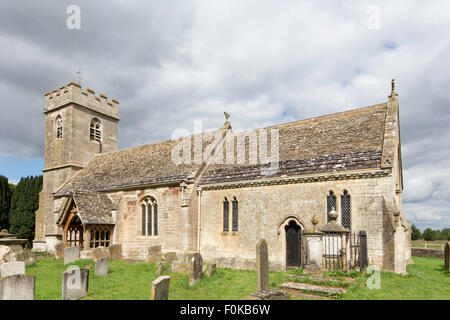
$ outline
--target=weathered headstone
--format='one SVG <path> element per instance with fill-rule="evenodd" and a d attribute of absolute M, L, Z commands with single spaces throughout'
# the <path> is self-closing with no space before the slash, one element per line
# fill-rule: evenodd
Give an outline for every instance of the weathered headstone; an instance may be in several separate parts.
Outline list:
<path fill-rule="evenodd" d="M 88 293 L 89 273 L 89 269 L 82 269 L 75 267 L 66 271 L 62 275 L 62 300 L 76 300 L 81 298 L 87 295 Z"/>
<path fill-rule="evenodd" d="M 256 263 L 257 279 L 258 291 L 269 291 L 269 275 L 268 248 L 267 243 L 265 239 L 258 240 L 256 247 Z"/>
<path fill-rule="evenodd" d="M 55 258 L 56 259 L 63 259 L 64 257 L 64 251 L 65 247 L 66 247 L 64 242 L 59 242 L 54 246 L 55 252 L 54 250 Z"/>
<path fill-rule="evenodd" d="M 110 255 L 109 251 L 106 247 L 102 247 L 103 246 L 95 248 L 94 248 L 90 251 L 92 251 L 92 259 L 95 260 L 103 258 L 108 258 L 109 260 L 109 255 Z"/>
<path fill-rule="evenodd" d="M 1 276 L 2 278 L 17 275 L 25 275 L 25 262 L 21 261 L 11 261 L 13 262 L 8 262 L 3 264 L 0 266 Z"/>
<path fill-rule="evenodd" d="M 32 275 L 13 275 L 0 279 L 0 300 L 34 300 L 35 296 L 35 277 Z"/>
<path fill-rule="evenodd" d="M 95 259 L 95 274 L 98 276 L 104 276 L 108 274 L 109 264 L 109 260 L 110 259 L 106 258 Z"/>
<path fill-rule="evenodd" d="M 36 257 L 35 253 L 28 249 L 24 249 L 23 251 L 17 254 L 17 261 L 21 261 L 25 262 L 26 265 L 34 264 L 36 261 Z"/>
<path fill-rule="evenodd" d="M 161 274 L 163 267 L 164 264 L 162 262 L 158 262 L 157 265 L 156 275 L 160 276 L 159 275 Z"/>
<path fill-rule="evenodd" d="M 6 261 L 6 257 L 10 252 L 11 251 L 9 247 L 8 246 L 0 245 L 0 263 L 4 262 Z"/>
<path fill-rule="evenodd" d="M 450 270 L 450 242 L 448 242 L 445 244 L 444 255 L 444 260 L 445 270 Z"/>
<path fill-rule="evenodd" d="M 199 282 L 200 281 L 202 277 L 203 265 L 203 261 L 202 257 L 199 253 L 195 253 L 193 256 L 191 262 L 192 260 L 191 269 L 189 275 L 189 284 L 192 286 Z"/>
<path fill-rule="evenodd" d="M 177 254 L 174 252 L 168 252 L 164 254 L 164 259 L 166 263 L 170 265 L 172 262 L 173 261 L 178 260 Z"/>
<path fill-rule="evenodd" d="M 64 264 L 73 263 L 71 262 L 78 261 L 80 258 L 80 251 L 79 247 L 66 247 L 68 248 L 64 248 Z"/>
<path fill-rule="evenodd" d="M 170 276 L 160 276 L 160 277 L 153 281 L 152 284 L 152 288 L 150 300 L 168 300 L 169 290 L 170 280 Z"/>
<path fill-rule="evenodd" d="M 121 244 L 116 244 L 109 247 L 110 259 L 113 260 L 122 260 L 122 248 Z"/>
<path fill-rule="evenodd" d="M 214 274 L 216 273 L 216 264 L 208 264 L 206 270 L 206 274 L 209 278 L 210 277 Z"/>
<path fill-rule="evenodd" d="M 188 265 L 182 261 L 175 260 L 174 262 L 173 260 L 170 267 L 172 272 L 189 274 L 190 270 L 189 264 L 190 266 L 190 261 Z"/>
<path fill-rule="evenodd" d="M 161 245 L 156 245 L 158 246 L 153 246 L 148 249 L 147 251 L 146 262 L 149 263 L 156 262 L 162 259 Z"/>

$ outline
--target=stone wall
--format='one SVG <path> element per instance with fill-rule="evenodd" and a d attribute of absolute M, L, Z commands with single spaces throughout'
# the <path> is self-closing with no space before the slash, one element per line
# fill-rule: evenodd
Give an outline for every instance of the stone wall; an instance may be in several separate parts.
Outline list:
<path fill-rule="evenodd" d="M 115 232 L 115 243 L 122 244 L 123 259 L 140 260 L 146 259 L 147 249 L 152 246 L 161 245 L 163 251 L 182 251 L 186 233 L 186 229 L 183 223 L 184 219 L 181 208 L 181 195 L 179 186 L 174 186 L 170 187 L 160 187 L 150 188 L 128 191 L 123 191 L 119 204 Z M 140 201 L 147 196 L 150 196 L 157 200 L 158 208 L 158 235 L 154 236 L 142 236 L 142 215 Z"/>
<path fill-rule="evenodd" d="M 443 259 L 444 257 L 444 250 L 439 249 L 421 248 L 412 248 L 412 256 L 423 257 L 431 257 Z"/>
<path fill-rule="evenodd" d="M 320 221 L 319 226 L 326 223 L 326 198 L 329 191 L 333 190 L 337 197 L 337 203 L 338 221 L 340 221 L 340 196 L 346 189 L 351 196 L 352 230 L 363 230 L 367 231 L 369 263 L 383 268 L 384 247 L 383 234 L 384 226 L 382 204 L 382 195 L 392 193 L 392 175 L 385 177 L 362 179 L 327 181 L 320 182 L 215 190 L 204 190 L 202 194 L 202 215 L 201 252 L 206 260 L 217 261 L 218 266 L 253 268 L 254 257 L 254 247 L 257 241 L 262 238 L 267 239 L 272 269 L 284 268 L 286 261 L 286 250 L 284 225 L 293 219 L 305 230 L 311 229 L 311 218 L 317 213 Z M 239 232 L 223 232 L 223 200 L 225 196 L 229 200 L 235 197 L 239 202 Z"/>

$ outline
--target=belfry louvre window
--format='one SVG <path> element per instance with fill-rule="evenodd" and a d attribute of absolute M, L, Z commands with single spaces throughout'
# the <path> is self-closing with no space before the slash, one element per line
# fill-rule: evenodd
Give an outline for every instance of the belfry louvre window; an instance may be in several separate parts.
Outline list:
<path fill-rule="evenodd" d="M 58 139 L 62 139 L 63 135 L 63 123 L 62 118 L 59 114 L 56 119 L 56 136 Z"/>
<path fill-rule="evenodd" d="M 333 192 L 334 191 L 330 191 L 327 197 L 327 222 L 329 222 L 331 221 L 329 217 L 329 213 L 334 209 L 336 210 L 336 197 Z"/>
<path fill-rule="evenodd" d="M 144 236 L 154 236 L 158 235 L 158 206 L 156 201 L 153 197 L 149 197 L 142 201 L 144 202 L 141 205 L 142 220 L 141 221 L 141 234 Z"/>
<path fill-rule="evenodd" d="M 98 141 L 101 142 L 101 123 L 99 119 L 95 118 L 94 117 L 91 121 L 90 126 L 90 140 Z"/>
<path fill-rule="evenodd" d="M 344 227 L 350 230 L 351 228 L 351 198 L 347 191 L 343 191 L 345 192 L 341 195 L 341 222 Z"/>
<path fill-rule="evenodd" d="M 232 231 L 238 231 L 238 202 L 235 196 L 232 202 Z"/>
<path fill-rule="evenodd" d="M 228 198 L 224 198 L 223 205 L 223 231 L 225 232 L 229 231 L 229 203 L 227 199 Z"/>

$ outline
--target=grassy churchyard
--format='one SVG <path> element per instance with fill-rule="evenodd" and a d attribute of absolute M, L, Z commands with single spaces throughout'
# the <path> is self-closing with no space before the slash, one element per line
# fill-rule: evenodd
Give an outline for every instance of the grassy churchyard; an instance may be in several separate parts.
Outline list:
<path fill-rule="evenodd" d="M 291 276 L 286 275 L 286 272 L 270 272 L 270 289 L 278 289 L 283 282 L 299 282 L 336 287 L 346 288 L 347 292 L 339 295 L 308 295 L 306 291 L 303 296 L 292 295 L 292 299 L 322 299 L 326 298 L 343 299 L 450 299 L 450 273 L 443 270 L 443 259 L 413 257 L 415 263 L 407 267 L 408 275 L 404 276 L 381 271 L 381 289 L 369 290 L 365 284 L 369 275 L 354 272 L 350 273 L 336 272 L 324 272 L 320 280 L 313 280 L 304 276 L 301 269 L 287 271 Z M 82 267 L 90 268 L 89 295 L 83 299 L 99 300 L 122 299 L 147 300 L 150 296 L 151 282 L 157 278 L 155 264 L 133 263 L 118 261 L 110 261 L 109 274 L 105 277 L 95 277 L 93 260 L 80 260 L 72 264 Z M 171 275 L 169 300 L 185 299 L 200 300 L 240 299 L 257 290 L 256 271 L 222 269 L 218 268 L 217 273 L 210 277 L 204 275 L 202 280 L 194 287 L 189 286 L 187 274 L 166 272 L 161 273 Z M 41 258 L 34 264 L 27 267 L 27 274 L 36 275 L 36 300 L 49 299 L 61 300 L 61 281 L 62 274 L 69 267 L 64 265 L 62 260 L 57 260 L 53 258 Z"/>

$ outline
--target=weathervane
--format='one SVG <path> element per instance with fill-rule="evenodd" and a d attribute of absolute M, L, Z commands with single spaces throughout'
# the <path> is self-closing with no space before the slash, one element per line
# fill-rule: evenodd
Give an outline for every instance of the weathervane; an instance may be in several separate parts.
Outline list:
<path fill-rule="evenodd" d="M 84 73 L 81 72 L 81 68 L 80 67 L 76 73 L 78 77 L 78 81 L 81 86 L 81 80 L 83 79 L 81 75 Z"/>

